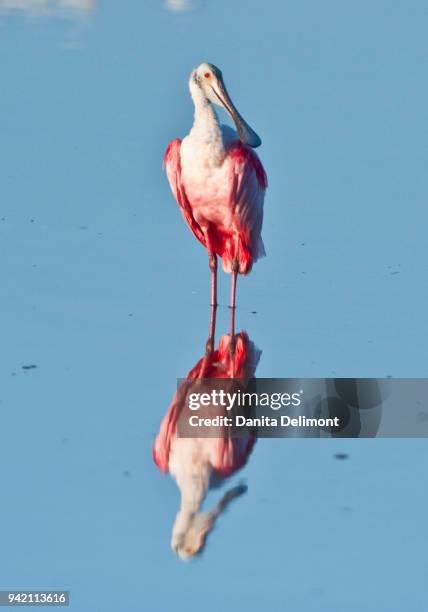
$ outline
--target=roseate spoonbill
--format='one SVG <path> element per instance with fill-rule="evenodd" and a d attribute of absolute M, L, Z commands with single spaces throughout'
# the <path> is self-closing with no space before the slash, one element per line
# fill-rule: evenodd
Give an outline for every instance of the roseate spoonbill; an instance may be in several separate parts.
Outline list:
<path fill-rule="evenodd" d="M 188 559 L 202 550 L 207 536 L 219 515 L 233 498 L 245 492 L 246 489 L 241 486 L 228 491 L 212 512 L 200 512 L 200 506 L 209 488 L 214 487 L 245 465 L 256 441 L 256 435 L 252 432 L 240 437 L 232 437 L 227 427 L 218 428 L 219 437 L 195 438 L 178 437 L 179 419 L 184 418 L 188 406 L 186 402 L 188 386 L 194 384 L 197 378 L 248 378 L 253 376 L 261 353 L 250 340 L 245 331 L 235 335 L 235 348 L 232 354 L 230 350 L 231 336 L 225 335 L 221 338 L 217 349 L 205 354 L 188 374 L 186 379 L 178 390 L 162 423 L 153 448 L 154 461 L 162 472 L 169 472 L 175 479 L 181 493 L 181 505 L 176 517 L 172 533 L 171 546 L 182 559 Z M 214 411 L 220 415 L 226 412 L 216 406 Z"/>
<path fill-rule="evenodd" d="M 260 138 L 243 119 L 232 102 L 225 87 L 221 71 L 214 64 L 203 63 L 192 72 L 188 83 L 195 108 L 194 123 L 189 133 L 183 140 L 175 139 L 169 145 L 164 156 L 164 163 L 171 188 L 187 224 L 197 239 L 207 248 L 211 278 L 211 305 L 217 305 L 217 255 L 221 257 L 224 271 L 232 273 L 231 296 L 231 337 L 234 337 L 234 317 L 237 274 L 248 274 L 254 262 L 265 254 L 261 233 L 263 217 L 263 205 L 267 179 L 263 166 L 252 148 L 260 146 Z M 220 125 L 213 104 L 223 107 L 230 115 L 238 132 L 227 126 Z"/>

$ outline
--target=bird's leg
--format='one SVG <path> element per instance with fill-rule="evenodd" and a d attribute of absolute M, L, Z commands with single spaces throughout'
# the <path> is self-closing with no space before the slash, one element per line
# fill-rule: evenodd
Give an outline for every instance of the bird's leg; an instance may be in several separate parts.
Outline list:
<path fill-rule="evenodd" d="M 209 265 L 211 272 L 211 307 L 217 307 L 217 257 L 215 253 L 209 253 Z"/>
<path fill-rule="evenodd" d="M 216 317 L 217 305 L 211 307 L 210 322 L 209 331 L 209 335 L 208 339 L 206 343 L 205 353 L 200 371 L 199 378 L 204 378 L 206 374 L 210 362 L 210 358 L 214 349 L 215 337 Z"/>
<path fill-rule="evenodd" d="M 217 257 L 212 244 L 211 239 L 210 232 L 208 227 L 204 227 L 203 232 L 206 242 L 206 246 L 208 253 L 208 259 L 209 265 L 211 272 L 211 306 L 217 306 Z"/>
<path fill-rule="evenodd" d="M 235 337 L 235 316 L 236 302 L 235 304 L 236 296 L 236 289 L 238 269 L 238 260 L 234 259 L 232 263 L 232 278 L 231 289 L 230 312 L 230 345 L 232 354 L 234 353 Z"/>
<path fill-rule="evenodd" d="M 214 349 L 215 337 L 216 317 L 217 305 L 211 305 L 210 317 L 209 336 L 206 345 L 206 355 L 210 355 Z"/>

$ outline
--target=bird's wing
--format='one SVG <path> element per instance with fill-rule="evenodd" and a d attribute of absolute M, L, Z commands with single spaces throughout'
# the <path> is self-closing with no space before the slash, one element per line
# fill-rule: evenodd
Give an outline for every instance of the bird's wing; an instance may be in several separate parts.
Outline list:
<path fill-rule="evenodd" d="M 160 430 L 155 440 L 153 448 L 153 457 L 154 461 L 160 470 L 165 473 L 169 471 L 169 459 L 171 446 L 177 436 L 177 429 L 180 416 L 185 408 L 188 401 L 188 393 L 192 383 L 196 379 L 200 378 L 203 367 L 205 363 L 205 358 L 201 358 L 188 374 L 185 381 L 183 381 L 175 394 L 167 413 L 162 421 Z M 218 354 L 214 351 L 213 355 Z"/>
<path fill-rule="evenodd" d="M 245 437 L 225 437 L 212 440 L 216 443 L 215 459 L 212 463 L 214 470 L 223 477 L 227 477 L 243 467 L 246 464 L 256 442 L 256 436 L 254 432 Z"/>
<path fill-rule="evenodd" d="M 227 156 L 229 161 L 230 181 L 231 188 L 229 192 L 230 206 L 233 211 L 234 221 L 240 232 L 240 236 L 251 250 L 253 259 L 256 260 L 265 254 L 262 240 L 260 235 L 263 221 L 263 209 L 264 197 L 267 186 L 267 178 L 264 168 L 255 152 L 248 146 L 237 140 L 229 144 Z"/>
<path fill-rule="evenodd" d="M 160 470 L 165 473 L 168 472 L 171 441 L 176 437 L 177 416 L 178 408 L 177 397 L 175 396 L 168 412 L 162 422 L 160 430 L 157 436 L 152 450 L 153 454 L 153 459 Z"/>
<path fill-rule="evenodd" d="M 254 377 L 261 352 L 249 338 L 245 332 L 242 331 L 235 335 L 235 348 L 232 358 L 230 351 L 230 335 L 225 335 L 220 338 L 217 354 L 217 361 L 225 365 L 228 371 L 228 376 L 244 381 Z M 215 450 L 211 457 L 213 467 L 217 473 L 224 477 L 228 476 L 240 469 L 246 464 L 255 444 L 257 439 L 255 431 L 250 430 L 243 436 L 237 436 L 229 435 L 230 431 L 226 428 L 223 437 L 213 440 L 216 445 Z"/>
<path fill-rule="evenodd" d="M 195 220 L 182 182 L 181 175 L 180 151 L 181 143 L 181 139 L 174 139 L 168 146 L 164 158 L 163 164 L 165 168 L 171 189 L 178 203 L 183 216 L 187 224 L 197 239 L 206 247 L 206 242 L 205 237 L 199 225 Z"/>
<path fill-rule="evenodd" d="M 234 208 L 241 224 L 250 228 L 255 228 L 262 221 L 264 196 L 267 185 L 267 178 L 263 167 L 258 157 L 252 149 L 239 141 L 233 141 L 229 147 L 228 152 L 229 166 L 231 174 L 231 189 L 230 194 L 231 204 Z"/>

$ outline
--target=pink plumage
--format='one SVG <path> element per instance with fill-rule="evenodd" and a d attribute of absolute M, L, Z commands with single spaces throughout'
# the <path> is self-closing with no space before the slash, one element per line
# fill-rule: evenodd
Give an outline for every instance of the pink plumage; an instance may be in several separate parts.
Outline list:
<path fill-rule="evenodd" d="M 249 339 L 245 331 L 235 335 L 235 343 L 233 356 L 230 349 L 230 336 L 226 335 L 221 337 L 218 348 L 202 358 L 198 362 L 190 371 L 186 377 L 186 381 L 193 381 L 198 378 L 243 379 L 254 375 L 260 352 Z M 204 447 L 206 457 L 208 457 L 212 468 L 219 476 L 225 477 L 233 473 L 245 465 L 256 441 L 255 435 L 236 437 L 230 436 L 228 428 L 224 428 L 224 436 L 216 438 L 205 438 L 200 440 Z M 170 454 L 177 437 L 177 427 L 180 416 L 186 408 L 186 383 L 185 381 L 175 395 L 167 413 L 161 424 L 160 430 L 153 447 L 153 457 L 156 464 L 162 472 L 169 472 Z M 220 408 L 217 414 L 221 414 Z"/>
<path fill-rule="evenodd" d="M 172 191 L 179 205 L 185 221 L 197 239 L 207 248 L 207 240 L 201 227 L 209 227 L 211 241 L 214 253 L 221 257 L 224 271 L 232 271 L 232 263 L 235 257 L 238 261 L 238 273 L 248 274 L 254 262 L 265 254 L 261 233 L 263 218 L 263 204 L 265 191 L 267 187 L 267 175 L 256 153 L 248 146 L 236 140 L 227 144 L 225 157 L 223 163 L 227 170 L 226 174 L 227 184 L 210 185 L 209 192 L 195 180 L 183 178 L 181 170 L 180 152 L 181 140 L 175 139 L 168 146 L 164 159 L 164 164 Z M 202 213 L 195 215 L 195 208 L 201 209 L 203 205 L 210 210 L 212 204 L 219 212 L 214 221 L 211 215 Z M 220 181 L 224 177 L 219 173 L 218 177 Z"/>

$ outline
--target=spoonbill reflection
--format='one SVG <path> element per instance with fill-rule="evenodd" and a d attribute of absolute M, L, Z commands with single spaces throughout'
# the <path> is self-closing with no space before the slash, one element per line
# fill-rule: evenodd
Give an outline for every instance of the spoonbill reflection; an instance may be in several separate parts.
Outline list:
<path fill-rule="evenodd" d="M 200 507 L 209 488 L 217 486 L 229 476 L 245 465 L 256 441 L 255 433 L 249 432 L 240 437 L 231 435 L 228 427 L 216 427 L 216 437 L 180 437 L 177 432 L 180 419 L 185 413 L 187 396 L 186 389 L 190 382 L 199 379 L 215 378 L 244 379 L 253 377 L 261 353 L 251 341 L 246 333 L 242 331 L 234 336 L 234 351 L 230 350 L 231 336 L 225 335 L 220 338 L 217 349 L 208 350 L 189 373 L 177 392 L 162 423 L 153 448 L 154 461 L 162 472 L 169 472 L 175 479 L 181 493 L 181 502 L 172 533 L 171 546 L 182 559 L 188 559 L 202 550 L 215 521 L 231 500 L 245 492 L 246 488 L 241 485 L 228 491 L 212 512 L 201 512 Z M 216 406 L 215 410 L 217 415 L 226 415 L 226 409 Z M 211 345 L 209 340 L 207 347 Z"/>
<path fill-rule="evenodd" d="M 221 71 L 214 64 L 203 63 L 190 74 L 189 86 L 195 109 L 193 128 L 183 140 L 175 139 L 169 145 L 165 154 L 164 163 L 171 188 L 187 224 L 197 239 L 206 247 L 211 271 L 211 305 L 217 305 L 217 255 L 221 257 L 224 271 L 232 273 L 231 298 L 231 336 L 234 336 L 234 315 L 237 273 L 248 274 L 256 260 L 266 254 L 261 236 L 264 197 L 267 184 L 267 177 L 260 160 L 252 149 L 262 144 L 260 138 L 243 119 L 232 102 L 225 87 Z M 227 126 L 220 125 L 213 104 L 224 108 L 230 115 L 238 132 Z"/>
<path fill-rule="evenodd" d="M 21 11 L 33 16 L 53 16 L 57 15 L 61 16 L 65 12 L 73 12 L 77 14 L 81 14 L 88 13 L 94 10 L 96 5 L 96 0 L 0 0 L 0 12 L 13 12 Z"/>

